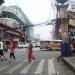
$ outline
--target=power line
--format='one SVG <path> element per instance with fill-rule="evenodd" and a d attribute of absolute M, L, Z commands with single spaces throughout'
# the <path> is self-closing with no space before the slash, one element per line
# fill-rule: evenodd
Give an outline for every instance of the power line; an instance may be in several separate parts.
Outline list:
<path fill-rule="evenodd" d="M 44 22 L 37 24 L 25 24 L 24 27 L 28 27 L 35 26 L 48 25 L 54 25 L 56 23 L 51 22 L 51 19 L 50 21 L 48 20 L 45 22 Z M 53 7 L 50 7 L 54 10 L 52 10 L 55 18 L 56 18 L 56 8 L 55 4 L 56 0 L 50 0 L 51 6 Z"/>
<path fill-rule="evenodd" d="M 24 27 L 28 27 L 35 26 L 47 25 L 54 25 L 56 23 L 51 21 L 52 22 L 47 22 L 50 20 L 46 20 L 48 21 L 37 24 L 25 24 Z"/>

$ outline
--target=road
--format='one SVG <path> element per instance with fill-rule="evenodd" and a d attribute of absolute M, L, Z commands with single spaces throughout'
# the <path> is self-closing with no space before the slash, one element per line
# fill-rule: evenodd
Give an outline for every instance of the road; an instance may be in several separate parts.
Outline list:
<path fill-rule="evenodd" d="M 60 52 L 58 51 L 40 51 L 39 48 L 34 48 L 34 56 L 35 56 L 37 60 L 36 61 L 32 61 L 31 63 L 28 62 L 27 57 L 27 49 L 23 49 L 19 48 L 21 49 L 16 49 L 16 55 L 15 53 L 16 57 L 16 62 L 14 63 L 9 63 L 9 57 L 9 53 L 6 53 L 6 56 L 8 59 L 7 61 L 2 61 L 4 62 L 0 61 L 0 75 L 74 75 L 74 73 L 70 70 L 72 69 L 69 69 L 65 64 L 64 65 L 62 61 L 58 62 L 57 59 L 57 58 L 60 54 Z"/>

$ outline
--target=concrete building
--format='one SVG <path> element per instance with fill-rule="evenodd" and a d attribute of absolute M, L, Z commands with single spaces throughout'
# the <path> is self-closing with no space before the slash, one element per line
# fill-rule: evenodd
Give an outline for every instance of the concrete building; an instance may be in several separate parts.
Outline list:
<path fill-rule="evenodd" d="M 62 4 L 57 3 L 57 13 L 58 11 L 57 16 L 57 22 L 56 29 L 56 33 L 59 39 L 63 39 L 62 40 L 66 39 L 72 41 L 74 38 L 75 40 L 75 1 L 70 0 L 69 2 Z"/>
<path fill-rule="evenodd" d="M 1 37 L 3 41 L 9 41 L 9 38 L 14 38 L 12 39 L 16 42 L 20 42 L 18 41 L 22 42 L 23 40 L 23 42 L 29 38 L 31 36 L 30 33 L 31 32 L 34 30 L 27 25 L 31 25 L 31 23 L 28 18 L 27 18 L 19 7 L 15 6 L 0 6 L 0 37 Z M 22 30 L 26 29 L 25 30 L 25 31 Z"/>
<path fill-rule="evenodd" d="M 63 40 L 67 38 L 68 39 L 67 34 L 68 34 L 68 25 L 69 25 L 69 18 L 67 17 L 67 9 L 68 9 L 68 7 L 69 6 L 68 3 L 65 3 L 64 2 L 62 3 L 62 1 L 61 0 L 57 0 L 56 8 L 57 7 L 57 24 L 56 27 L 57 29 L 56 30 L 57 30 L 58 38 Z M 65 2 L 68 0 L 65 0 Z M 58 28 L 57 28 L 58 27 Z"/>

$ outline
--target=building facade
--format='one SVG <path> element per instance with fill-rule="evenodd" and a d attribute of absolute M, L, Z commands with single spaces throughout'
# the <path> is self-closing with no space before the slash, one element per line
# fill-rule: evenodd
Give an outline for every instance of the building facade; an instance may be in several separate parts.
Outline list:
<path fill-rule="evenodd" d="M 31 25 L 31 23 L 28 18 L 27 18 L 19 7 L 15 6 L 0 6 L 0 39 L 1 37 L 3 41 L 9 41 L 10 38 L 13 38 L 14 41 L 18 43 L 18 42 L 22 42 L 23 40 L 23 42 L 29 38 L 30 36 L 30 28 L 29 27 L 25 28 L 25 31 L 23 30 L 25 26 L 30 25 Z M 24 38 L 27 37 L 26 39 Z"/>
<path fill-rule="evenodd" d="M 57 5 L 56 3 L 57 11 L 57 20 L 56 24 L 58 25 L 55 25 L 59 28 L 57 28 L 57 32 L 58 38 L 62 40 L 66 40 L 66 37 L 68 40 L 68 35 L 67 37 L 68 32 L 69 18 L 67 16 L 67 10 L 69 5 L 68 4 L 68 3 L 63 4 L 65 3 L 59 3 L 59 1 L 62 2 L 59 0 L 60 1 L 57 0 Z"/>

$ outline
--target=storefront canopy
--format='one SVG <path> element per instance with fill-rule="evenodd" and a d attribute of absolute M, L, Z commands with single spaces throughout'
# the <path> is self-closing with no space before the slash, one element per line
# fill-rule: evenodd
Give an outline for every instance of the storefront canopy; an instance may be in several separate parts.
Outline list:
<path fill-rule="evenodd" d="M 75 19 L 70 19 L 69 21 L 69 25 L 71 25 L 75 27 Z"/>

